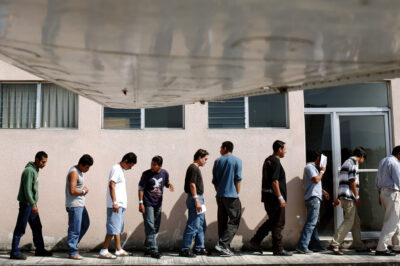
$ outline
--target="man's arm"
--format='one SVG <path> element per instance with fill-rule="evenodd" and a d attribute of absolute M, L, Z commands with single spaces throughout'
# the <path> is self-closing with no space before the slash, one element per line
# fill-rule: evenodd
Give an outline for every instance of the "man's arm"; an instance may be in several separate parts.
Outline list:
<path fill-rule="evenodd" d="M 313 183 L 317 184 L 317 183 L 321 181 L 324 173 L 326 169 L 324 166 L 321 166 L 321 170 L 318 175 L 314 177 L 311 179 Z"/>
<path fill-rule="evenodd" d="M 237 194 L 240 194 L 240 186 L 241 182 L 235 182 L 235 186 L 236 188 Z"/>
<path fill-rule="evenodd" d="M 282 195 L 280 191 L 279 185 L 279 181 L 278 180 L 274 180 L 272 183 L 272 188 L 279 200 L 280 197 L 280 207 L 283 208 L 286 206 L 286 202 Z"/>
<path fill-rule="evenodd" d="M 202 206 L 201 206 L 199 198 L 197 196 L 197 192 L 196 185 L 194 183 L 190 183 L 189 186 L 192 197 L 195 200 L 196 210 L 198 213 L 202 211 Z"/>
<path fill-rule="evenodd" d="M 140 190 L 138 190 L 139 206 L 139 212 L 143 213 L 144 215 L 145 211 L 145 210 L 143 202 L 143 190 L 138 189 Z"/>
<path fill-rule="evenodd" d="M 361 205 L 361 201 L 359 197 L 359 194 L 358 193 L 356 184 L 355 179 L 350 179 L 349 182 L 349 186 L 354 195 L 356 199 L 355 202 L 356 200 L 356 205 L 359 206 Z"/>
<path fill-rule="evenodd" d="M 77 172 L 75 171 L 71 171 L 68 176 L 69 184 L 69 191 L 70 195 L 74 196 L 78 196 L 87 194 L 88 193 L 88 189 L 85 187 L 84 186 L 83 190 L 79 190 L 76 188 L 77 182 L 79 177 Z"/>
<path fill-rule="evenodd" d="M 114 203 L 116 202 L 115 189 L 115 184 L 117 184 L 113 181 L 110 181 L 109 184 L 110 191 L 110 195 L 112 200 L 113 206 L 112 204 L 113 208 L 113 212 L 117 212 L 117 213 L 119 212 L 119 208 L 118 204 Z"/>
<path fill-rule="evenodd" d="M 34 177 L 34 174 L 32 170 L 27 170 L 24 170 L 21 182 L 23 182 L 23 190 L 25 198 L 26 199 L 29 206 L 35 206 L 36 204 L 36 203 L 33 197 L 33 193 L 32 189 Z"/>

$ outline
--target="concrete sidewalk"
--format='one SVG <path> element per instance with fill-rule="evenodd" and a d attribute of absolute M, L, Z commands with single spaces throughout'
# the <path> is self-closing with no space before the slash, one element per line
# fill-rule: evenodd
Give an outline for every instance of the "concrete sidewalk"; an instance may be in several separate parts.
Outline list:
<path fill-rule="evenodd" d="M 47 258 L 33 256 L 33 253 L 23 253 L 28 256 L 28 260 L 22 261 L 10 260 L 7 251 L 0 252 L 0 265 L 98 265 L 102 264 L 107 265 L 326 265 L 400 265 L 400 255 L 392 257 L 388 257 L 374 256 L 374 252 L 358 253 L 349 250 L 342 256 L 334 256 L 331 252 L 317 253 L 309 255 L 295 254 L 290 257 L 281 257 L 273 256 L 271 252 L 264 252 L 264 255 L 259 255 L 255 253 L 243 252 L 231 257 L 207 256 L 198 256 L 195 258 L 183 258 L 178 256 L 176 252 L 164 252 L 162 258 L 158 260 L 148 257 L 143 257 L 143 252 L 134 252 L 132 256 L 110 260 L 106 260 L 98 258 L 98 253 L 80 253 L 85 258 L 80 261 L 75 261 L 67 258 L 67 253 L 55 253 L 53 257 Z"/>

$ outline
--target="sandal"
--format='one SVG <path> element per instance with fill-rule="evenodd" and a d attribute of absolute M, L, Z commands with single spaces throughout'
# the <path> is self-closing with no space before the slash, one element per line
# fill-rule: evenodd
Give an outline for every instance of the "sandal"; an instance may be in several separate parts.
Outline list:
<path fill-rule="evenodd" d="M 335 256 L 336 255 L 344 255 L 344 253 L 338 248 L 332 248 L 332 250 Z"/>

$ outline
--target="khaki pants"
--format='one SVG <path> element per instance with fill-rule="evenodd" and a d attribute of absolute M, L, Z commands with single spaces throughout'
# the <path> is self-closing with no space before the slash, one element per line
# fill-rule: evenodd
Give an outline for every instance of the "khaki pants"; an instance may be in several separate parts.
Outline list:
<path fill-rule="evenodd" d="M 392 244 L 393 250 L 400 250 L 399 241 L 399 234 L 400 206 L 400 192 L 389 189 L 382 189 L 380 194 L 381 204 L 385 211 L 384 222 L 381 231 L 379 242 L 376 251 L 383 251 L 387 250 L 388 245 Z"/>
<path fill-rule="evenodd" d="M 330 245 L 335 248 L 339 248 L 341 243 L 342 243 L 347 235 L 351 230 L 353 239 L 353 245 L 352 243 L 353 248 L 358 249 L 363 249 L 364 245 L 361 240 L 360 225 L 360 219 L 357 212 L 357 207 L 354 200 L 341 199 L 341 205 L 343 209 L 344 213 L 344 219 L 342 223 L 336 232 L 333 239 L 331 241 Z"/>

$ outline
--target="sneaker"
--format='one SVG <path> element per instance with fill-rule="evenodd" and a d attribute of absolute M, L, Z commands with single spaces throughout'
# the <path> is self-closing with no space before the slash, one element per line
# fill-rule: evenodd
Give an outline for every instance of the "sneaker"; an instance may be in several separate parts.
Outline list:
<path fill-rule="evenodd" d="M 108 252 L 104 254 L 101 253 L 99 254 L 99 258 L 104 259 L 116 259 L 117 257 L 109 252 Z"/>
<path fill-rule="evenodd" d="M 396 256 L 396 253 L 391 251 L 387 249 L 388 250 L 382 251 L 380 251 L 376 250 L 375 255 L 378 256 Z"/>
<path fill-rule="evenodd" d="M 282 250 L 278 252 L 273 252 L 273 255 L 276 256 L 291 256 L 293 255 L 292 252 L 286 251 L 287 250 Z"/>
<path fill-rule="evenodd" d="M 305 254 L 306 255 L 314 253 L 312 252 L 314 251 L 308 250 L 310 249 L 303 250 L 299 248 L 296 248 L 296 251 L 301 254 Z"/>
<path fill-rule="evenodd" d="M 21 254 L 15 255 L 10 254 L 10 259 L 19 260 L 26 260 L 27 258 L 24 254 L 20 253 Z"/>
<path fill-rule="evenodd" d="M 162 258 L 161 257 L 161 253 L 159 252 L 151 252 L 150 256 L 153 258 L 158 259 Z"/>
<path fill-rule="evenodd" d="M 50 257 L 54 254 L 52 252 L 44 249 L 39 251 L 37 249 L 35 252 L 35 256 L 46 257 Z"/>
<path fill-rule="evenodd" d="M 184 249 L 186 250 L 182 250 L 179 252 L 179 256 L 182 257 L 188 257 L 192 258 L 196 257 L 196 255 L 188 249 Z"/>
<path fill-rule="evenodd" d="M 219 242 L 217 245 L 216 243 L 215 250 L 219 252 L 220 256 L 231 256 L 233 255 L 231 250 L 225 248 L 219 245 Z"/>
<path fill-rule="evenodd" d="M 211 256 L 212 254 L 212 253 L 204 248 L 203 248 L 199 250 L 194 249 L 193 252 L 194 254 L 199 255 Z"/>
<path fill-rule="evenodd" d="M 120 250 L 118 252 L 118 249 L 115 253 L 115 255 L 119 257 L 130 256 L 131 254 L 126 251 L 122 249 Z"/>
<path fill-rule="evenodd" d="M 83 258 L 81 255 L 77 254 L 71 256 L 70 254 L 69 258 L 75 260 L 82 260 Z"/>

